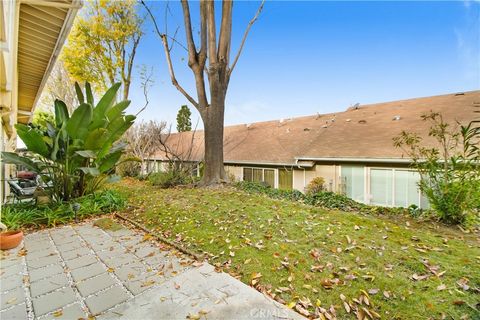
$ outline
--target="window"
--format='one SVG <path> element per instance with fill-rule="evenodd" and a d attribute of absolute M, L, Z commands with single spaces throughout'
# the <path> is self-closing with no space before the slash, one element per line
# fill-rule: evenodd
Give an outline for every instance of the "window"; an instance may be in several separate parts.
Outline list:
<path fill-rule="evenodd" d="M 278 187 L 279 189 L 292 190 L 293 186 L 293 170 L 282 169 L 278 169 L 279 178 Z"/>
<path fill-rule="evenodd" d="M 361 202 L 365 202 L 365 170 L 363 166 L 345 166 L 341 165 L 341 172 L 342 182 L 344 186 L 345 195 L 354 200 Z"/>
<path fill-rule="evenodd" d="M 273 169 L 264 169 L 264 182 L 265 182 L 271 187 L 275 187 L 275 170 Z"/>
<path fill-rule="evenodd" d="M 243 180 L 246 181 L 253 181 L 253 169 L 251 168 L 243 168 Z"/>
<path fill-rule="evenodd" d="M 393 196 L 392 192 L 393 188 L 393 169 L 373 169 L 373 167 L 370 171 L 370 183 L 371 203 L 375 205 L 390 206 L 392 205 L 392 200 Z"/>
<path fill-rule="evenodd" d="M 275 187 L 275 170 L 273 169 L 255 168 L 243 168 L 243 180 L 246 181 L 264 182 L 268 184 L 269 186 L 274 187 Z"/>
<path fill-rule="evenodd" d="M 419 192 L 418 187 L 418 182 L 420 181 L 420 177 L 418 173 L 413 171 L 405 170 L 395 170 L 395 206 L 400 207 L 407 207 L 413 204 L 420 206 Z"/>
<path fill-rule="evenodd" d="M 371 204 L 384 206 L 407 207 L 411 205 L 416 205 L 422 208 L 429 208 L 428 200 L 421 194 L 418 184 L 420 180 L 420 176 L 419 173 L 411 170 L 403 169 L 371 168 L 370 171 L 370 194 Z"/>
<path fill-rule="evenodd" d="M 263 169 L 254 168 L 253 171 L 253 181 L 259 182 L 263 181 Z"/>

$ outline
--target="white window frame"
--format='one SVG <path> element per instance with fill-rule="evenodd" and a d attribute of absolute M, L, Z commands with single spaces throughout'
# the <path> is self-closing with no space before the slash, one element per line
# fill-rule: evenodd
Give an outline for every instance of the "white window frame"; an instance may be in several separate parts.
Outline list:
<path fill-rule="evenodd" d="M 395 185 L 396 171 L 404 171 L 418 173 L 418 171 L 416 170 L 405 168 L 397 168 L 381 167 L 375 166 L 373 167 L 366 167 L 367 171 L 366 171 L 368 179 L 365 179 L 367 183 L 367 187 L 365 191 L 368 200 L 367 204 L 371 204 L 372 195 L 371 194 L 371 169 L 382 170 L 392 170 L 392 198 L 391 204 L 385 206 L 390 207 L 395 207 Z M 421 204 L 422 204 L 421 200 L 422 194 L 421 190 L 417 187 L 418 207 L 421 208 Z"/>

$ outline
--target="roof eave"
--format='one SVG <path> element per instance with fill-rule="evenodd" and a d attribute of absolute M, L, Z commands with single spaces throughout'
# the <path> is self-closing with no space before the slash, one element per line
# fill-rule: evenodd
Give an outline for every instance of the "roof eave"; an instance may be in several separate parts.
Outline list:
<path fill-rule="evenodd" d="M 412 159 L 406 158 L 383 158 L 361 157 L 310 157 L 296 157 L 295 160 L 298 161 L 303 161 L 307 160 L 321 162 L 359 162 L 380 163 L 396 163 L 407 164 L 412 163 Z"/>
<path fill-rule="evenodd" d="M 68 7 L 68 11 L 66 16 L 61 30 L 56 42 L 55 47 L 49 61 L 48 65 L 46 69 L 39 87 L 33 104 L 30 113 L 28 122 L 32 122 L 33 113 L 51 72 L 59 55 L 64 44 L 69 34 L 78 11 L 83 5 L 83 0 L 73 0 L 71 4 Z M 44 2 L 32 0 L 26 0 L 21 2 L 27 4 L 41 5 L 49 7 L 55 7 L 55 2 L 44 1 Z"/>

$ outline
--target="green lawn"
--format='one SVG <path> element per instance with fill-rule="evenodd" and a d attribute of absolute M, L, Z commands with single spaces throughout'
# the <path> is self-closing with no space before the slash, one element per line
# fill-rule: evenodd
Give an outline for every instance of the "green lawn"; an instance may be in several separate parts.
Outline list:
<path fill-rule="evenodd" d="M 130 204 L 138 207 L 126 215 L 170 239 L 180 242 L 192 251 L 207 254 L 211 263 L 263 291 L 267 292 L 278 300 L 302 312 L 308 311 L 313 318 L 315 311 L 334 308 L 338 319 L 355 319 L 354 310 L 375 317 L 376 312 L 384 319 L 448 319 L 480 319 L 480 234 L 466 234 L 457 229 L 401 218 L 391 218 L 325 210 L 288 201 L 270 199 L 260 195 L 252 195 L 232 189 L 218 190 L 190 189 L 160 189 L 135 180 L 124 180 L 114 187 L 128 196 Z"/>

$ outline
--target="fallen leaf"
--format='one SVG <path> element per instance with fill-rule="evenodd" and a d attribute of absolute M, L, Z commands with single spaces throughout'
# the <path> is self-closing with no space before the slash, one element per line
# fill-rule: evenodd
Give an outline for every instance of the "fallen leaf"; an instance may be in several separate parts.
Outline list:
<path fill-rule="evenodd" d="M 416 281 L 419 281 L 427 279 L 430 276 L 428 275 L 419 275 L 415 273 L 415 274 L 412 275 L 411 278 L 412 279 Z"/>
<path fill-rule="evenodd" d="M 440 284 L 442 285 L 437 286 L 437 290 L 439 291 L 446 290 L 446 285 L 444 284 Z"/>
<path fill-rule="evenodd" d="M 374 295 L 378 293 L 379 291 L 379 289 L 375 288 L 371 289 L 369 289 L 368 292 L 369 294 Z"/>
<path fill-rule="evenodd" d="M 53 314 L 54 317 L 61 317 L 63 314 L 63 310 L 60 309 L 60 310 L 55 311 Z"/>
<path fill-rule="evenodd" d="M 152 285 L 156 282 L 153 280 L 149 280 L 144 282 L 141 284 L 141 287 L 147 287 Z"/>

